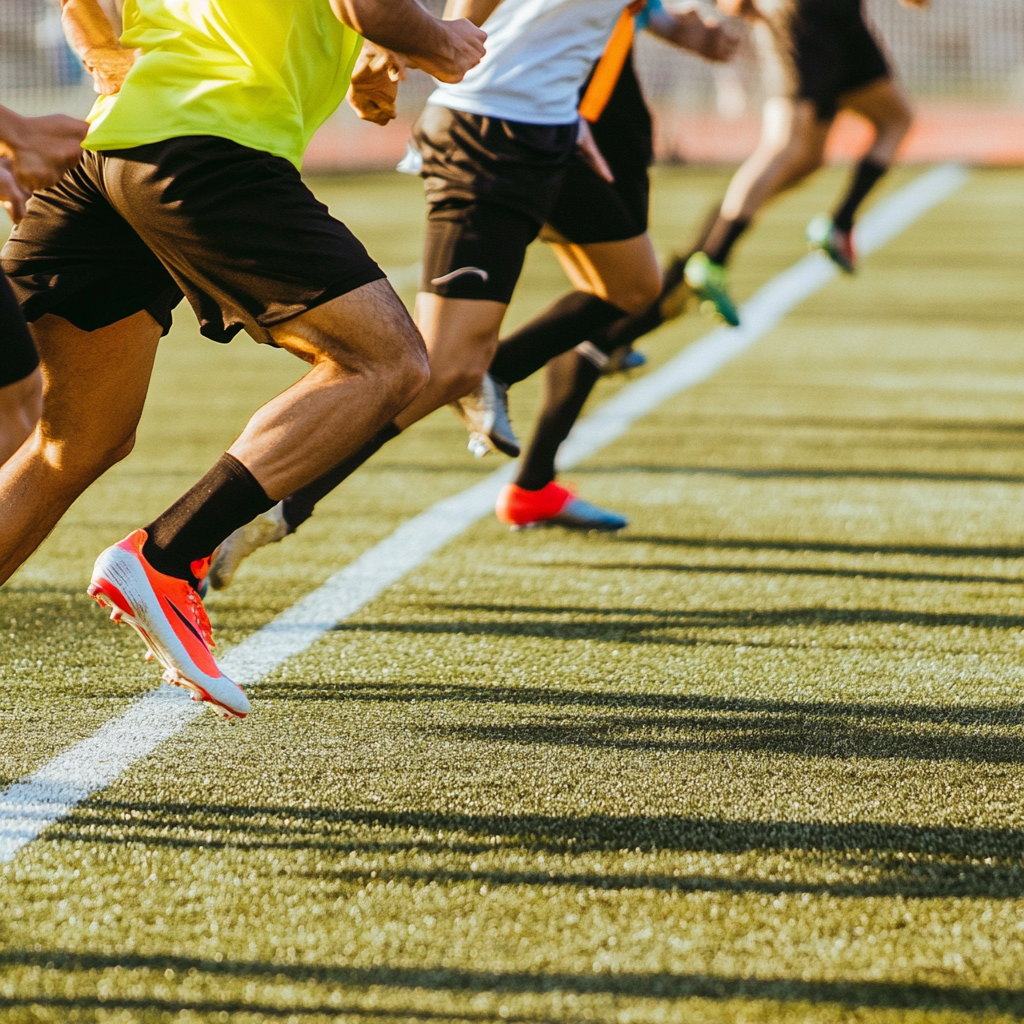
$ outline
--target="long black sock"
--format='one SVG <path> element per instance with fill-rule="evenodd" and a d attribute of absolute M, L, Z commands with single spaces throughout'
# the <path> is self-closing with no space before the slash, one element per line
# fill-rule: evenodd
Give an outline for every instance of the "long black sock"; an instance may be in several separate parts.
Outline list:
<path fill-rule="evenodd" d="M 842 231 L 849 232 L 852 228 L 855 215 L 860 205 L 874 186 L 887 171 L 889 167 L 866 157 L 858 164 L 853 176 L 847 193 L 843 201 L 834 213 L 833 222 Z"/>
<path fill-rule="evenodd" d="M 572 350 L 549 362 L 546 373 L 544 405 L 535 431 L 515 483 L 527 490 L 539 490 L 555 479 L 555 460 L 559 447 L 568 435 L 600 375 L 600 371 L 592 362 Z"/>
<path fill-rule="evenodd" d="M 387 442 L 397 436 L 401 430 L 393 423 L 388 423 L 354 453 L 305 487 L 284 500 L 283 505 L 283 515 L 292 533 L 312 515 L 316 504 L 363 464 Z"/>
<path fill-rule="evenodd" d="M 561 297 L 543 312 L 503 340 L 490 367 L 491 374 L 508 386 L 528 377 L 554 357 L 589 339 L 599 331 L 625 315 L 621 308 L 586 292 L 575 291 Z"/>
<path fill-rule="evenodd" d="M 223 540 L 236 529 L 272 507 L 274 503 L 248 469 L 234 456 L 226 452 L 203 478 L 156 519 L 146 527 L 148 538 L 143 548 L 143 555 L 157 571 L 197 584 L 192 568 L 193 563 L 210 555 Z"/>
<path fill-rule="evenodd" d="M 750 218 L 727 219 L 719 215 L 708 234 L 703 250 L 712 261 L 719 264 L 724 264 L 730 255 L 732 248 L 750 224 Z"/>

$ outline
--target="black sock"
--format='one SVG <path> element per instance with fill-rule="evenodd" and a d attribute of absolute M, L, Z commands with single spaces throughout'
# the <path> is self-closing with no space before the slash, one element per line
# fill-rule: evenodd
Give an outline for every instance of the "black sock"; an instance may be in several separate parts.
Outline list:
<path fill-rule="evenodd" d="M 248 469 L 231 454 L 225 453 L 204 477 L 146 528 L 148 538 L 143 548 L 143 555 L 157 571 L 185 580 L 195 586 L 197 582 L 191 564 L 210 555 L 219 544 L 236 529 L 272 507 L 274 503 Z"/>
<path fill-rule="evenodd" d="M 834 214 L 833 223 L 842 231 L 849 232 L 852 228 L 855 215 L 860 205 L 874 186 L 887 171 L 888 167 L 866 157 L 857 166 L 845 198 Z"/>
<path fill-rule="evenodd" d="M 561 297 L 543 312 L 503 340 L 490 367 L 491 374 L 508 386 L 528 377 L 554 357 L 574 347 L 625 315 L 622 309 L 589 293 L 575 291 Z"/>
<path fill-rule="evenodd" d="M 548 363 L 546 374 L 544 405 L 528 450 L 523 458 L 516 482 L 522 488 L 535 491 L 543 488 L 555 478 L 555 460 L 559 447 L 568 435 L 601 373 L 593 363 L 576 352 L 571 350 Z"/>
<path fill-rule="evenodd" d="M 712 261 L 719 264 L 723 264 L 727 261 L 734 245 L 750 224 L 750 218 L 727 219 L 719 215 L 708 234 L 703 250 Z"/>
<path fill-rule="evenodd" d="M 284 500 L 283 506 L 284 517 L 292 533 L 311 516 L 317 503 L 364 463 L 388 441 L 399 435 L 400 429 L 393 423 L 388 423 L 382 428 L 357 451 L 315 480 Z"/>

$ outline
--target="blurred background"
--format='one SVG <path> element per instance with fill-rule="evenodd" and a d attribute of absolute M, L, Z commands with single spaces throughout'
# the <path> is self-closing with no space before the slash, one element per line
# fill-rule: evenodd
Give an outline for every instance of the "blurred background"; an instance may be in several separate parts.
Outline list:
<path fill-rule="evenodd" d="M 865 0 L 866 10 L 885 43 L 899 77 L 916 102 L 919 117 L 904 149 L 904 159 L 915 161 L 958 159 L 978 164 L 1024 164 L 1024 0 L 934 0 L 927 11 L 908 9 L 895 0 Z M 761 95 L 758 68 L 749 42 L 734 63 L 719 68 L 673 49 L 645 34 L 637 42 L 637 65 L 656 118 L 658 159 L 667 162 L 733 163 L 745 157 L 757 141 Z M 26 113 L 61 111 L 84 114 L 92 102 L 91 84 L 62 38 L 58 0 L 0 0 L 0 102 Z M 410 128 L 432 87 L 430 79 L 414 71 L 403 88 L 399 119 L 386 128 L 361 123 L 345 106 L 321 129 L 307 156 L 307 170 L 324 171 L 386 167 L 400 159 Z M 842 116 L 831 141 L 830 159 L 844 161 L 855 153 L 867 128 L 851 116 Z M 427 6 L 439 11 L 439 0 L 427 0 Z"/>

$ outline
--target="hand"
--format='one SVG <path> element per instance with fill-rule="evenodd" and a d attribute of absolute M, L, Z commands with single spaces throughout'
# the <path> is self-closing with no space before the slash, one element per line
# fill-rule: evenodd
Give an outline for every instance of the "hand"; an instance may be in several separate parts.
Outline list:
<path fill-rule="evenodd" d="M 694 8 L 678 14 L 670 15 L 674 23 L 674 31 L 671 38 L 676 44 L 711 61 L 722 62 L 730 60 L 735 54 L 743 37 L 743 29 L 738 21 L 730 18 L 723 21 L 712 19 L 706 20 Z M 660 26 L 654 25 L 656 32 Z"/>
<path fill-rule="evenodd" d="M 466 72 L 477 65 L 484 56 L 486 33 L 466 19 L 441 22 L 448 39 L 447 53 L 435 53 L 410 55 L 409 65 L 420 68 L 441 82 L 456 83 L 462 80 Z"/>
<path fill-rule="evenodd" d="M 25 215 L 27 202 L 31 194 L 19 184 L 16 178 L 14 168 L 9 158 L 0 156 L 0 203 L 8 213 L 14 223 L 19 223 Z"/>
<path fill-rule="evenodd" d="M 86 69 L 93 79 L 94 91 L 101 95 L 113 95 L 119 92 L 128 73 L 142 52 L 137 49 L 129 49 L 119 46 L 96 46 L 85 51 L 82 59 Z"/>
<path fill-rule="evenodd" d="M 613 183 L 615 179 L 610 167 L 600 151 L 591 131 L 589 123 L 584 119 L 580 117 L 577 141 L 577 155 L 600 177 L 609 183 Z"/>
<path fill-rule="evenodd" d="M 761 13 L 757 8 L 755 0 L 716 0 L 718 8 L 722 13 L 732 17 L 739 17 L 753 19 L 761 17 Z"/>
<path fill-rule="evenodd" d="M 360 118 L 383 126 L 396 117 L 396 104 L 399 82 L 405 79 L 405 60 L 398 55 L 365 41 L 363 48 L 356 63 L 347 97 L 349 103 Z"/>
<path fill-rule="evenodd" d="M 49 115 L 40 117 L 22 117 L 6 111 L 4 130 L 0 139 L 0 150 L 8 157 L 19 185 L 30 192 L 56 184 L 66 171 L 77 165 L 82 155 L 81 144 L 89 129 L 88 123 L 62 114 Z"/>

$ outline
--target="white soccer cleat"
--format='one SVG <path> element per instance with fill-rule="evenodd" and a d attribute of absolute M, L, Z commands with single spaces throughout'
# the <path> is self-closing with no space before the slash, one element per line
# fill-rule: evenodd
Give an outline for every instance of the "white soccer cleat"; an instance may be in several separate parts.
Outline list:
<path fill-rule="evenodd" d="M 215 551 L 212 559 L 208 578 L 213 589 L 222 590 L 230 585 L 241 563 L 259 548 L 282 540 L 291 530 L 284 516 L 283 502 L 279 502 L 272 508 L 233 532 Z"/>
<path fill-rule="evenodd" d="M 480 386 L 469 394 L 450 404 L 470 432 L 468 448 L 478 459 L 493 451 L 499 451 L 513 458 L 519 457 L 520 446 L 511 426 L 508 412 L 507 387 L 486 373 Z"/>

